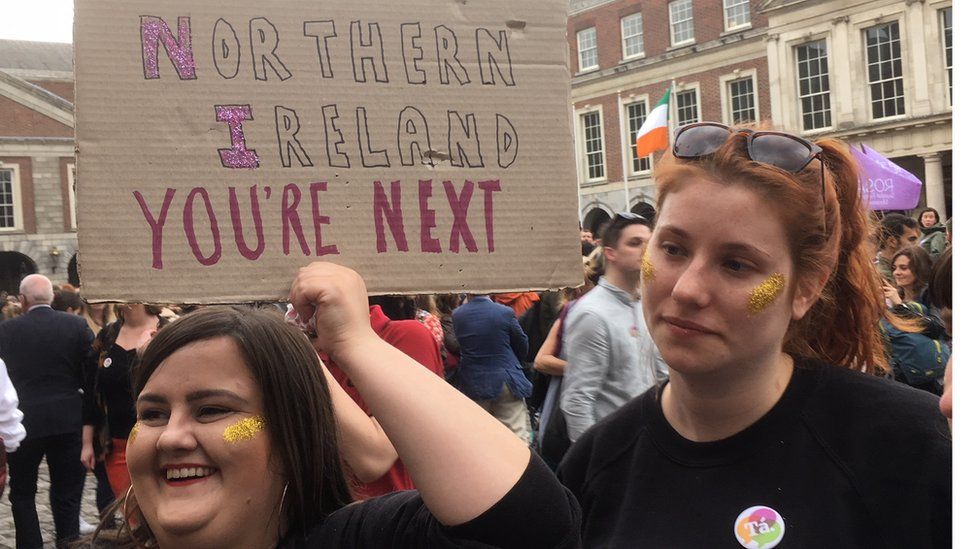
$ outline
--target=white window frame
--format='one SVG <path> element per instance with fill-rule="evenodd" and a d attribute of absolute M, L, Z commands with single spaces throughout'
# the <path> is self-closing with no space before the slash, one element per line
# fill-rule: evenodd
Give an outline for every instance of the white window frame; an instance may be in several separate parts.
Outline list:
<path fill-rule="evenodd" d="M 579 73 L 581 73 L 599 69 L 599 52 L 597 38 L 596 27 L 594 26 L 577 31 L 576 35 L 577 39 L 577 48 Z M 592 50 L 594 53 L 595 64 L 586 66 L 583 63 L 583 53 L 584 51 L 581 44 L 582 34 L 591 31 L 593 34 L 593 46 Z"/>
<path fill-rule="evenodd" d="M 14 227 L 0 227 L 0 233 L 15 233 L 24 231 L 23 206 L 23 201 L 20 168 L 19 164 L 0 161 L 0 170 L 12 172 L 11 190 L 14 213 Z"/>
<path fill-rule="evenodd" d="M 693 0 L 675 0 L 668 3 L 670 36 L 671 42 L 671 47 L 679 47 L 695 43 L 694 19 L 693 10 Z M 691 16 L 687 19 L 677 23 L 691 22 L 691 38 L 679 41 L 676 41 L 675 30 L 676 21 L 674 19 L 674 13 L 673 6 L 679 3 L 684 3 L 686 2 L 691 10 Z"/>
<path fill-rule="evenodd" d="M 802 41 L 798 41 L 789 45 L 792 56 L 792 60 L 794 68 L 796 90 L 798 123 L 797 128 L 804 134 L 813 134 L 828 131 L 834 128 L 835 117 L 834 106 L 835 108 L 834 92 L 830 75 L 831 58 L 832 52 L 829 36 L 823 35 L 812 37 Z M 798 49 L 809 44 L 823 40 L 827 55 L 827 60 L 828 68 L 827 72 L 828 88 L 826 95 L 830 105 L 828 111 L 830 116 L 831 124 L 823 127 L 808 129 L 804 128 L 804 114 L 802 102 L 802 89 L 800 81 Z"/>
<path fill-rule="evenodd" d="M 673 126 L 672 130 L 676 130 L 682 126 L 678 126 L 678 114 L 679 110 L 678 101 L 678 95 L 684 92 L 694 91 L 696 95 L 697 122 L 703 121 L 702 112 L 702 100 L 700 86 L 699 82 L 692 83 L 676 86 L 673 92 L 674 96 L 674 100 L 673 102 L 675 111 L 672 118 L 673 122 Z"/>
<path fill-rule="evenodd" d="M 628 107 L 635 104 L 643 103 L 645 108 L 645 117 L 650 114 L 651 110 L 649 95 L 644 95 L 629 97 L 623 104 L 623 113 L 626 120 L 626 124 L 622 124 L 621 127 L 625 133 L 624 137 L 627 148 L 627 167 L 629 175 L 645 175 L 652 172 L 653 163 L 649 157 L 645 158 L 649 167 L 645 170 L 634 170 L 634 164 L 635 160 L 634 147 L 630 145 L 630 115 Z"/>
<path fill-rule="evenodd" d="M 727 125 L 733 125 L 731 109 L 731 97 L 729 91 L 729 84 L 733 81 L 751 78 L 753 82 L 753 91 L 755 98 L 755 107 L 756 119 L 754 123 L 757 123 L 762 120 L 759 93 L 757 70 L 753 68 L 751 69 L 742 69 L 736 72 L 730 73 L 719 77 L 720 90 L 720 94 L 722 105 L 722 116 L 723 122 Z"/>
<path fill-rule="evenodd" d="M 644 30 L 642 12 L 638 11 L 620 18 L 621 54 L 624 61 L 641 58 L 645 57 Z M 626 22 L 635 18 L 640 18 L 639 32 L 628 36 L 625 34 Z M 637 37 L 640 39 L 640 51 L 629 55 L 627 53 L 627 39 Z"/>
<path fill-rule="evenodd" d="M 608 181 L 608 167 L 606 143 L 606 120 L 602 105 L 578 109 L 575 113 L 575 119 L 577 135 L 578 167 L 581 182 L 587 184 L 596 184 Z M 586 147 L 586 142 L 585 127 L 583 121 L 584 116 L 594 112 L 598 113 L 600 117 L 601 139 L 601 153 L 603 157 L 603 176 L 599 178 L 590 178 L 588 161 Z"/>
<path fill-rule="evenodd" d="M 76 194 L 75 183 L 76 176 L 75 171 L 75 163 L 70 163 L 66 165 L 67 177 L 69 210 L 70 218 L 70 229 L 77 230 Z"/>
<path fill-rule="evenodd" d="M 750 28 L 752 25 L 752 19 L 751 0 L 723 0 L 723 26 L 726 32 L 727 32 Z M 749 10 L 749 15 L 748 20 L 744 23 L 732 26 L 729 26 L 729 19 L 728 12 L 731 7 L 737 7 L 745 3 Z M 734 2 L 734 5 L 730 6 L 730 2 Z"/>
<path fill-rule="evenodd" d="M 946 89 L 948 104 L 951 110 L 953 103 L 953 84 L 952 80 L 953 72 L 953 65 L 949 63 L 949 51 L 955 48 L 951 45 L 947 47 L 946 40 L 945 12 L 952 12 L 952 5 L 938 8 L 936 13 L 939 22 L 940 42 L 942 48 L 944 70 L 946 71 Z M 953 27 L 951 26 L 948 28 L 951 35 Z"/>
<path fill-rule="evenodd" d="M 905 39 L 904 35 L 905 23 L 901 17 L 894 17 L 879 21 L 876 20 L 858 27 L 858 34 L 859 46 L 863 46 L 862 52 L 865 81 L 866 118 L 870 121 L 885 121 L 902 119 L 910 115 L 910 103 L 908 99 L 908 92 L 909 88 L 905 74 L 908 69 L 905 54 Z M 869 29 L 896 23 L 899 27 L 899 40 L 901 44 L 902 79 L 902 96 L 904 109 L 904 113 L 875 118 L 873 110 L 873 97 L 871 91 L 872 82 L 870 78 L 870 60 L 867 43 L 867 33 Z"/>

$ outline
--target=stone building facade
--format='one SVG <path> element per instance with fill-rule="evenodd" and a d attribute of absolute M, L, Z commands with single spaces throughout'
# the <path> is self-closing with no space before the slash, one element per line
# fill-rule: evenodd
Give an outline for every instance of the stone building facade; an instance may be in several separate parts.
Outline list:
<path fill-rule="evenodd" d="M 74 207 L 74 138 L 72 48 L 70 44 L 61 44 L 0 40 L 0 290 L 16 294 L 20 279 L 28 273 L 42 273 L 58 283 L 71 281 L 77 285 L 76 262 L 77 243 Z"/>
<path fill-rule="evenodd" d="M 655 205 L 654 165 L 660 154 L 650 159 L 635 159 L 636 130 L 672 84 L 670 129 L 695 121 L 720 121 L 727 124 L 759 122 L 811 137 L 834 136 L 871 146 L 915 174 L 927 184 L 921 206 L 932 205 L 948 216 L 951 212 L 951 1 L 885 0 L 571 0 L 568 26 L 581 224 L 593 230 L 615 213 L 628 210 L 653 215 Z M 895 85 L 893 73 L 901 70 L 901 82 Z"/>

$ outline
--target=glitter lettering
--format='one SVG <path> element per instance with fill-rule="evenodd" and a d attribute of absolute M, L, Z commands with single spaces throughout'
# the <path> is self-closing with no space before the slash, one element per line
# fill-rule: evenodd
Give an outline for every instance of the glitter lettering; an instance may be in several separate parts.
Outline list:
<path fill-rule="evenodd" d="M 239 169 L 254 169 L 259 167 L 260 163 L 259 158 L 255 150 L 247 148 L 243 128 L 243 120 L 253 120 L 250 105 L 215 105 L 216 120 L 228 123 L 231 139 L 232 149 L 218 149 L 221 164 L 226 168 Z"/>
<path fill-rule="evenodd" d="M 648 246 L 642 258 L 641 271 L 642 277 L 644 281 L 652 281 L 655 277 L 655 271 L 654 266 L 650 260 L 650 247 Z"/>
<path fill-rule="evenodd" d="M 181 80 L 191 80 L 196 79 L 195 66 L 192 49 L 190 22 L 190 17 L 178 17 L 178 40 L 173 34 L 167 23 L 159 17 L 153 16 L 141 16 L 141 30 L 143 57 L 144 75 L 146 79 L 159 79 L 158 46 L 162 43 L 170 60 L 177 72 Z"/>

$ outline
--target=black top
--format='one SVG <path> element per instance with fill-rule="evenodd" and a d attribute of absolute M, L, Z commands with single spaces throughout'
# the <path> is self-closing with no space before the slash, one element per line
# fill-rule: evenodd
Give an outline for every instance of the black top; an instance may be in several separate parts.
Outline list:
<path fill-rule="evenodd" d="M 101 363 L 97 364 L 97 371 L 95 384 L 98 397 L 104 408 L 110 437 L 114 439 L 126 439 L 136 421 L 135 406 L 131 383 L 131 369 L 136 357 L 136 350 L 126 350 L 113 342 Z"/>
<path fill-rule="evenodd" d="M 24 413 L 23 423 L 28 440 L 59 434 L 81 432 L 82 420 L 82 402 L 83 366 L 90 353 L 93 334 L 83 318 L 63 312 L 55 311 L 48 306 L 40 306 L 19 317 L 0 323 L 0 356 L 6 364 L 9 376 L 18 394 L 20 410 Z"/>
<path fill-rule="evenodd" d="M 451 527 L 441 525 L 423 503 L 418 492 L 414 490 L 396 492 L 343 507 L 330 515 L 303 540 L 293 534 L 279 545 L 280 549 L 315 548 L 346 548 L 373 549 L 485 547 L 546 549 L 579 547 L 580 510 L 575 498 L 559 484 L 538 456 L 533 454 L 523 476 L 501 500 L 481 515 L 466 523 Z"/>
<path fill-rule="evenodd" d="M 652 388 L 588 431 L 569 451 L 557 474 L 576 495 L 583 509 L 583 542 L 586 547 L 658 547 L 681 548 L 724 547 L 775 547 L 906 547 L 919 548 L 951 546 L 951 441 L 947 421 L 940 415 L 936 397 L 891 381 L 809 360 L 798 360 L 792 379 L 777 405 L 753 425 L 728 439 L 704 443 L 691 442 L 677 433 L 665 419 L 660 403 L 660 388 Z"/>

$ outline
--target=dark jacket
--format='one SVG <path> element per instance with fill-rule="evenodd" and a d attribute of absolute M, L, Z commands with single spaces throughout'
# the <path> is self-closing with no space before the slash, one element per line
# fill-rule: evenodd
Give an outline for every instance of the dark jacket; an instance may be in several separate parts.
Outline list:
<path fill-rule="evenodd" d="M 526 398 L 531 392 L 531 385 L 523 373 L 521 361 L 526 356 L 528 343 L 527 337 L 519 325 L 511 308 L 492 302 L 486 297 L 475 297 L 454 311 L 453 316 L 455 332 L 461 349 L 461 358 L 458 373 L 460 390 L 474 400 L 494 400 L 501 393 L 503 386 L 507 384 L 512 394 L 518 398 Z"/>
<path fill-rule="evenodd" d="M 94 335 L 82 317 L 40 306 L 19 317 L 0 323 L 0 357 L 6 363 L 11 380 L 18 394 L 28 440 L 46 436 L 82 431 L 82 394 L 84 362 L 89 359 Z"/>

